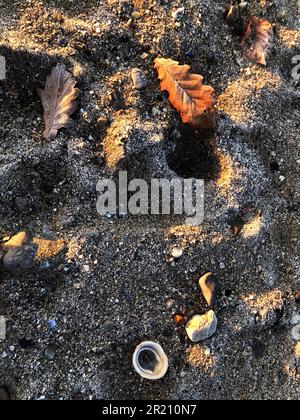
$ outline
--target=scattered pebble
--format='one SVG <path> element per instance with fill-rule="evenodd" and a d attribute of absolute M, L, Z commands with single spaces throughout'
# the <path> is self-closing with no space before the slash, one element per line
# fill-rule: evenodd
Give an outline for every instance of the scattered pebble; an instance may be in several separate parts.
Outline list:
<path fill-rule="evenodd" d="M 145 73 L 141 70 L 136 68 L 134 69 L 133 69 L 131 73 L 131 77 L 133 84 L 134 88 L 138 90 L 144 89 L 147 85 L 147 79 Z"/>
<path fill-rule="evenodd" d="M 216 60 L 215 52 L 213 50 L 209 50 L 207 54 L 207 61 L 210 65 L 211 64 Z"/>
<path fill-rule="evenodd" d="M 55 344 L 50 344 L 46 350 L 45 352 L 45 356 L 46 356 L 48 360 L 53 361 L 55 359 L 58 348 L 59 347 Z"/>
<path fill-rule="evenodd" d="M 300 324 L 300 315 L 296 315 L 292 317 L 291 322 L 292 325 L 296 325 Z"/>
<path fill-rule="evenodd" d="M 192 49 L 190 49 L 190 50 L 186 52 L 186 56 L 191 59 L 194 57 L 194 53 Z"/>
<path fill-rule="evenodd" d="M 64 38 L 59 38 L 57 41 L 58 45 L 62 47 L 66 47 L 68 44 L 67 40 Z"/>
<path fill-rule="evenodd" d="M 160 116 L 161 113 L 159 109 L 155 107 L 152 107 L 152 115 L 153 117 L 157 117 Z"/>
<path fill-rule="evenodd" d="M 292 330 L 292 336 L 295 341 L 300 341 L 300 324 L 296 325 Z"/>
<path fill-rule="evenodd" d="M 171 256 L 176 259 L 179 259 L 183 254 L 183 249 L 179 248 L 173 248 L 171 251 Z"/>
<path fill-rule="evenodd" d="M 295 351 L 294 354 L 296 359 L 300 359 L 300 342 L 298 342 L 295 347 Z"/>
<path fill-rule="evenodd" d="M 48 323 L 48 328 L 51 330 L 55 330 L 55 329 L 57 325 L 56 321 L 54 320 L 49 320 Z"/>
<path fill-rule="evenodd" d="M 36 244 L 30 243 L 29 236 L 24 232 L 20 232 L 20 233 L 11 238 L 3 247 L 5 254 L 3 258 L 3 267 L 7 270 L 16 273 L 27 271 L 33 267 L 36 253 L 38 247 Z"/>
<path fill-rule="evenodd" d="M 185 12 L 185 8 L 183 7 L 182 7 L 178 9 L 172 13 L 172 16 L 174 20 L 179 21 L 183 18 Z"/>
<path fill-rule="evenodd" d="M 295 296 L 295 302 L 298 304 L 300 304 L 300 292 L 297 292 Z"/>
<path fill-rule="evenodd" d="M 167 298 L 166 304 L 167 308 L 170 308 L 174 305 L 175 301 L 174 299 L 170 298 L 168 300 Z"/>
<path fill-rule="evenodd" d="M 187 323 L 186 327 L 186 331 L 188 336 L 192 342 L 196 342 L 203 341 L 209 338 L 215 334 L 217 327 L 218 322 L 215 314 L 212 310 L 203 315 L 196 315 Z"/>
<path fill-rule="evenodd" d="M 0 390 L 0 401 L 6 401 L 10 399 L 7 392 L 4 388 L 1 387 Z"/>
<path fill-rule="evenodd" d="M 208 305 L 211 307 L 215 304 L 216 297 L 218 286 L 217 280 L 215 278 L 212 273 L 208 273 L 206 274 L 200 278 L 199 283 L 200 288 L 205 299 Z"/>
<path fill-rule="evenodd" d="M 115 326 L 114 322 L 113 322 L 109 320 L 108 320 L 106 321 L 105 321 L 103 325 L 103 329 L 107 332 L 111 332 L 114 328 Z"/>
<path fill-rule="evenodd" d="M 0 340 L 5 340 L 6 338 L 6 320 L 4 316 L 0 316 Z"/>
<path fill-rule="evenodd" d="M 226 266 L 222 261 L 220 264 L 220 269 L 225 269 L 226 267 Z"/>

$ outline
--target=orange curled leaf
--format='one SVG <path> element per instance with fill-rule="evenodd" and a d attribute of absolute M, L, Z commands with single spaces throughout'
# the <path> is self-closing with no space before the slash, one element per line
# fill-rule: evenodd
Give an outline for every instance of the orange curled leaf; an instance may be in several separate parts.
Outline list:
<path fill-rule="evenodd" d="M 187 123 L 196 128 L 213 129 L 216 125 L 214 89 L 210 86 L 203 85 L 203 76 L 196 74 L 191 74 L 189 65 L 179 65 L 178 62 L 171 59 L 155 58 L 155 68 L 158 73 L 158 77 L 161 82 L 161 90 L 169 92 L 169 100 L 174 107 L 181 115 L 183 123 Z"/>
<path fill-rule="evenodd" d="M 242 48 L 246 57 L 253 61 L 263 65 L 267 64 L 266 60 L 272 48 L 274 40 L 274 34 L 272 24 L 266 20 L 251 16 L 249 20 L 249 23 L 243 38 L 242 41 Z"/>
<path fill-rule="evenodd" d="M 47 78 L 46 84 L 44 90 L 40 89 L 37 90 L 43 105 L 44 111 L 44 116 L 45 128 L 43 136 L 47 141 L 55 138 L 59 129 L 70 126 L 68 125 L 73 122 L 69 117 L 76 111 L 78 104 L 75 100 L 79 94 L 79 89 L 75 89 L 76 82 L 71 75 L 62 64 L 58 64 Z"/>

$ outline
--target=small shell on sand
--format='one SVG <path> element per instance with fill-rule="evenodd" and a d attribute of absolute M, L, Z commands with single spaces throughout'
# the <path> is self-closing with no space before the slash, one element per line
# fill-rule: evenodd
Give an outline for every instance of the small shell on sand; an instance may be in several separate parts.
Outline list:
<path fill-rule="evenodd" d="M 215 303 L 218 286 L 217 280 L 215 278 L 212 273 L 208 273 L 206 274 L 200 278 L 199 282 L 199 286 L 206 301 L 210 308 L 211 307 L 212 307 Z"/>
<path fill-rule="evenodd" d="M 141 377 L 151 380 L 157 380 L 162 378 L 166 373 L 168 369 L 168 359 L 164 351 L 161 346 L 157 343 L 149 341 L 141 343 L 136 349 L 133 355 L 133 365 L 135 369 Z"/>

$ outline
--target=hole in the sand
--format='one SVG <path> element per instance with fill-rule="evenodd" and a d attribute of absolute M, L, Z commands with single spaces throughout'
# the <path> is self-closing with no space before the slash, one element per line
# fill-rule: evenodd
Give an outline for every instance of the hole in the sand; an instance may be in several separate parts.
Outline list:
<path fill-rule="evenodd" d="M 220 176 L 221 167 L 220 162 L 220 158 L 217 152 L 214 139 L 214 135 L 210 132 L 199 130 L 194 130 L 185 126 L 180 130 L 176 130 L 170 133 L 168 140 L 168 142 L 176 145 L 167 152 L 167 159 L 169 167 L 179 176 L 186 179 L 190 178 L 203 179 L 207 181 L 216 181 Z"/>

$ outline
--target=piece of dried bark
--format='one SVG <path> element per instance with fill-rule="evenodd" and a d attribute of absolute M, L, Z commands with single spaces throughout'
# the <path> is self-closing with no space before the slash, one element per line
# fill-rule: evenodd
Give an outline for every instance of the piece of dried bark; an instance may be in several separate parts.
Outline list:
<path fill-rule="evenodd" d="M 161 82 L 161 90 L 169 92 L 169 100 L 176 110 L 180 112 L 183 122 L 187 123 L 196 128 L 214 129 L 216 125 L 216 116 L 215 106 L 214 89 L 210 86 L 203 85 L 203 76 L 196 74 L 191 74 L 189 65 L 179 65 L 179 63 L 171 59 L 157 58 L 155 61 L 155 69 L 157 70 L 159 79 Z"/>
<path fill-rule="evenodd" d="M 68 72 L 63 64 L 58 64 L 47 78 L 45 89 L 38 89 L 38 94 L 42 102 L 44 110 L 44 115 L 45 129 L 42 136 L 47 140 L 54 139 L 57 135 L 59 129 L 68 127 L 72 122 L 70 117 L 76 110 L 79 102 L 75 101 L 79 94 L 79 89 L 75 88 L 76 82 L 70 73 Z"/>
<path fill-rule="evenodd" d="M 255 17 L 256 16 L 251 16 L 249 20 L 248 26 L 242 40 L 242 48 L 246 57 L 253 61 L 263 65 L 267 65 L 267 58 L 272 48 L 274 40 L 274 34 L 272 25 L 269 21 Z"/>

